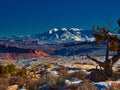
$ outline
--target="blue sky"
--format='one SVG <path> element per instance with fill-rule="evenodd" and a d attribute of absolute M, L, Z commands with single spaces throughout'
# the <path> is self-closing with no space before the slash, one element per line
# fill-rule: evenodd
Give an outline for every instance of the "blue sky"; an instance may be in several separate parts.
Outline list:
<path fill-rule="evenodd" d="M 63 27 L 70 28 L 74 27 L 86 29 L 90 29 L 95 25 L 102 25 L 107 26 L 109 22 L 112 22 L 115 27 L 117 27 L 116 21 L 120 16 L 120 0 L 0 0 L 0 36 L 19 35 L 24 35 L 41 33 L 49 30 L 53 28 L 61 28 Z"/>

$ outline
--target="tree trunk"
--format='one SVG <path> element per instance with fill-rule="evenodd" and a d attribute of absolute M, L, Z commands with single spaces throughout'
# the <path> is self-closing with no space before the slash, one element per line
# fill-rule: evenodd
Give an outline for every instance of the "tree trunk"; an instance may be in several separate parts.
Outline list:
<path fill-rule="evenodd" d="M 120 56 L 120 55 L 116 55 L 111 58 L 112 59 L 105 60 L 105 62 L 101 62 L 94 58 L 88 55 L 87 56 L 88 58 L 95 62 L 99 65 L 100 69 L 99 69 L 103 75 L 103 77 L 106 77 L 106 79 L 111 78 L 115 75 L 114 74 L 113 65 L 119 60 Z M 98 69 L 98 68 L 97 67 L 97 69 Z"/>

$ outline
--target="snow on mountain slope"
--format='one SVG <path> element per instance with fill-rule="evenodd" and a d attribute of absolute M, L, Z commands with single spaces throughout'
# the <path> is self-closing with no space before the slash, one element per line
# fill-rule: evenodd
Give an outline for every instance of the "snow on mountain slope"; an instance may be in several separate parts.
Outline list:
<path fill-rule="evenodd" d="M 3 37 L 5 38 L 1 37 L 0 36 L 0 41 L 5 41 L 7 42 L 13 40 L 11 41 L 17 42 L 30 43 L 32 41 L 39 43 L 42 43 L 40 42 L 48 44 L 49 42 L 49 44 L 54 43 L 59 43 L 68 42 L 79 41 L 83 41 L 90 42 L 95 40 L 92 34 L 91 30 L 84 30 L 76 28 L 66 29 L 67 28 L 63 28 L 59 29 L 55 28 L 53 29 L 41 34 L 37 34 L 24 36 L 17 36 Z"/>
<path fill-rule="evenodd" d="M 90 41 L 94 41 L 95 40 L 93 36 L 92 35 L 91 31 L 89 30 L 84 30 L 76 28 L 66 29 L 67 28 L 63 28 L 59 29 L 55 28 L 45 33 L 39 35 L 42 37 L 39 37 L 39 40 L 47 41 L 51 42 L 55 42 L 60 43 L 65 42 L 80 41 L 88 41 L 86 42 Z"/>

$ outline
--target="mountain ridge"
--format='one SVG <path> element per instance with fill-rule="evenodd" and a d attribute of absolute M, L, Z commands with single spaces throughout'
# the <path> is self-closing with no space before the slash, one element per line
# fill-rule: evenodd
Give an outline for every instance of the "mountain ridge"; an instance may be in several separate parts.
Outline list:
<path fill-rule="evenodd" d="M 92 35 L 92 31 L 90 30 L 86 30 L 75 28 L 65 29 L 67 28 L 63 28 L 59 29 L 55 28 L 53 29 L 52 29 L 46 32 L 40 34 L 36 34 L 23 36 L 12 36 L 4 37 L 0 37 L 0 42 L 8 42 L 12 43 L 16 42 L 20 42 L 24 44 L 24 43 L 28 44 L 26 43 L 30 43 L 30 40 L 32 43 L 32 41 L 38 44 L 48 44 L 61 43 L 68 42 L 81 41 L 83 42 L 84 41 L 88 42 L 95 41 L 94 37 Z"/>

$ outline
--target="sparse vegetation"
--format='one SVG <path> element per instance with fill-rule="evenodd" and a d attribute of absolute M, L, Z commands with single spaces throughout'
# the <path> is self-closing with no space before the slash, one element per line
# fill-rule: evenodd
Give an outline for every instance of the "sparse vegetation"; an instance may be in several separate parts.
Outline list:
<path fill-rule="evenodd" d="M 26 78 L 25 78 L 18 76 L 12 76 L 14 77 L 10 77 L 9 80 L 9 85 L 16 85 L 14 84 L 20 85 L 24 85 L 22 84 L 26 83 Z"/>
<path fill-rule="evenodd" d="M 7 90 L 7 87 L 4 85 L 0 85 L 0 90 Z"/>
<path fill-rule="evenodd" d="M 7 78 L 0 78 L 0 90 L 7 90 L 7 88 L 9 85 L 9 79 Z"/>
<path fill-rule="evenodd" d="M 73 84 L 68 86 L 67 86 L 66 90 L 77 90 L 77 87 L 80 85 Z"/>
<path fill-rule="evenodd" d="M 70 76 L 71 75 L 67 72 L 69 71 L 63 70 L 61 70 L 59 75 L 65 79 L 68 79 Z"/>
<path fill-rule="evenodd" d="M 24 76 L 25 78 L 26 74 L 26 70 L 27 72 L 26 68 L 18 69 L 15 68 L 15 65 L 11 64 L 9 64 L 6 66 L 0 65 L 0 77 L 4 77 L 15 76 Z"/>
<path fill-rule="evenodd" d="M 9 73 L 8 70 L 8 68 L 6 66 L 0 65 L 0 77 L 7 77 Z"/>
<path fill-rule="evenodd" d="M 97 87 L 93 86 L 88 80 L 84 80 L 82 84 L 77 87 L 77 90 L 98 90 Z"/>
<path fill-rule="evenodd" d="M 29 90 L 39 90 L 42 85 L 41 86 L 42 81 L 40 80 L 36 81 L 34 81 L 28 82 L 26 88 Z"/>
<path fill-rule="evenodd" d="M 74 85 L 69 85 L 67 88 L 67 90 L 98 90 L 97 87 L 93 86 L 88 80 L 84 80 L 82 84 L 78 85 L 74 84 L 76 85 L 72 84 Z"/>
<path fill-rule="evenodd" d="M 112 84 L 109 88 L 108 86 L 107 90 L 120 90 L 120 83 L 116 83 L 114 84 Z"/>
<path fill-rule="evenodd" d="M 50 73 L 51 74 L 46 75 L 45 83 L 48 84 L 49 88 L 53 89 L 57 90 L 55 89 L 60 90 L 65 83 L 64 84 L 64 80 L 63 77 L 60 77 Z"/>

